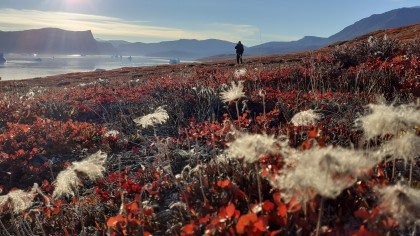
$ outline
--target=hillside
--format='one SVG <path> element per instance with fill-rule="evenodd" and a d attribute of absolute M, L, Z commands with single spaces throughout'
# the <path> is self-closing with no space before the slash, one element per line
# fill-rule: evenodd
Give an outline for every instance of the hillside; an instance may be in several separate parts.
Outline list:
<path fill-rule="evenodd" d="M 278 54 L 294 52 L 315 49 L 317 49 L 329 44 L 341 41 L 349 40 L 354 38 L 377 30 L 386 29 L 416 24 L 420 24 L 420 8 L 400 8 L 402 9 L 397 9 L 380 14 L 376 14 L 358 21 L 335 34 L 327 38 L 311 36 L 306 36 L 299 40 L 290 42 L 269 42 L 249 48 L 246 53 L 250 55 L 259 55 Z"/>
<path fill-rule="evenodd" d="M 165 65 L 142 67 L 130 67 L 100 72 L 95 72 L 73 73 L 55 76 L 51 76 L 43 78 L 21 80 L 19 81 L 0 81 L 0 91 L 7 91 L 9 86 L 16 84 L 22 84 L 24 85 L 54 87 L 58 84 L 63 84 L 76 85 L 79 83 L 88 83 L 93 81 L 98 77 L 109 79 L 129 80 L 137 78 L 142 78 L 151 75 L 163 76 L 166 74 L 179 70 L 186 70 L 204 68 L 210 66 L 222 70 L 229 70 L 236 67 L 236 59 L 234 55 L 227 54 L 220 58 L 220 56 L 209 57 L 207 62 L 172 65 Z M 420 24 L 415 25 L 376 31 L 356 38 L 352 40 L 342 42 L 324 47 L 320 49 L 280 55 L 252 56 L 245 57 L 245 65 L 249 66 L 270 65 L 287 66 L 291 64 L 301 63 L 305 58 L 308 59 L 318 53 L 331 53 L 337 45 L 344 46 L 350 46 L 367 41 L 370 36 L 378 38 L 383 38 L 386 34 L 389 39 L 399 40 L 404 43 L 409 42 L 417 38 L 420 33 Z"/>

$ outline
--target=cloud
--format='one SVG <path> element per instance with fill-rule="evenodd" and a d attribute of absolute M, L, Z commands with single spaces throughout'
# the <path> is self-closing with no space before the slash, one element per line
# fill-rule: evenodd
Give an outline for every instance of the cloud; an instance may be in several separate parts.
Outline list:
<path fill-rule="evenodd" d="M 234 42 L 241 40 L 251 44 L 258 44 L 260 40 L 258 27 L 250 25 L 242 25 L 223 23 L 213 23 L 205 25 L 198 30 L 190 30 L 152 25 L 152 22 L 142 21 L 130 21 L 114 17 L 75 13 L 30 10 L 0 9 L 0 30 L 7 31 L 14 31 L 19 30 L 50 27 L 61 28 L 67 30 L 80 31 L 91 30 L 95 36 L 104 39 L 123 39 L 131 41 L 153 42 L 165 40 L 171 40 L 183 38 L 186 39 L 203 39 L 214 38 L 226 40 Z"/>

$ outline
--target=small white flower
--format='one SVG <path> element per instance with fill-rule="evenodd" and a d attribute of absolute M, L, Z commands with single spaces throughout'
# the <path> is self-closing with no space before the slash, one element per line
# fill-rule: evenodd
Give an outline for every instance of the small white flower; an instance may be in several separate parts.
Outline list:
<path fill-rule="evenodd" d="M 120 134 L 118 131 L 114 130 L 109 130 L 111 131 L 107 131 L 104 136 L 107 138 L 110 137 L 115 137 Z"/>
<path fill-rule="evenodd" d="M 251 211 L 256 214 L 257 214 L 262 211 L 262 203 L 258 203 L 260 204 L 256 204 L 256 205 L 252 207 Z"/>
<path fill-rule="evenodd" d="M 272 154 L 279 150 L 277 146 L 276 147 L 277 140 L 271 136 L 259 134 L 241 134 L 236 140 L 229 144 L 229 148 L 225 152 L 229 158 L 236 158 L 241 159 L 243 158 L 245 162 L 252 163 L 258 161 L 261 155 L 268 154 Z"/>
<path fill-rule="evenodd" d="M 386 214 L 390 214 L 394 219 L 398 221 L 400 225 L 405 226 L 414 223 L 418 225 L 420 224 L 420 190 L 401 185 L 399 182 L 398 184 L 391 186 L 383 187 L 385 188 L 376 189 L 381 201 L 380 207 Z"/>
<path fill-rule="evenodd" d="M 221 98 L 223 102 L 229 102 L 245 97 L 245 94 L 243 90 L 244 88 L 243 83 L 244 82 L 240 81 L 236 84 L 233 80 L 231 86 L 228 90 L 221 92 Z"/>
<path fill-rule="evenodd" d="M 138 125 L 143 126 L 141 127 L 146 128 L 150 126 L 154 126 L 153 127 L 158 124 L 162 124 L 166 122 L 169 118 L 169 116 L 166 110 L 162 107 L 158 107 L 153 113 L 134 119 L 134 122 Z"/>
<path fill-rule="evenodd" d="M 82 182 L 81 177 L 86 177 L 93 180 L 103 177 L 103 173 L 105 169 L 104 165 L 108 154 L 99 151 L 87 158 L 81 161 L 77 162 L 73 162 L 71 166 L 64 170 L 59 173 L 56 180 L 54 184 L 55 188 L 53 193 L 53 197 L 63 196 L 75 196 L 78 187 Z"/>
<path fill-rule="evenodd" d="M 317 121 L 321 119 L 321 115 L 315 112 L 314 110 L 310 109 L 309 110 L 298 112 L 300 113 L 295 114 L 291 120 L 292 124 L 295 126 L 305 126 L 312 125 L 316 124 Z"/>

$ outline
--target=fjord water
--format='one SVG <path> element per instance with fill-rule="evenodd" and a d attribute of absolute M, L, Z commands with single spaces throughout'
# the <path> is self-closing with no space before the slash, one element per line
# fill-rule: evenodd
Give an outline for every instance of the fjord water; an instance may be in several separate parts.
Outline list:
<path fill-rule="evenodd" d="M 40 77 L 77 72 L 81 72 L 94 71 L 98 69 L 102 69 L 109 70 L 123 67 L 144 66 L 150 66 L 162 64 L 168 64 L 168 59 L 137 56 L 132 56 L 131 59 L 127 56 L 119 57 L 105 56 L 93 56 L 89 55 L 85 56 L 81 55 L 36 55 L 6 54 L 5 57 L 7 61 L 3 64 L 0 63 L 0 74 L 1 80 L 17 80 Z"/>

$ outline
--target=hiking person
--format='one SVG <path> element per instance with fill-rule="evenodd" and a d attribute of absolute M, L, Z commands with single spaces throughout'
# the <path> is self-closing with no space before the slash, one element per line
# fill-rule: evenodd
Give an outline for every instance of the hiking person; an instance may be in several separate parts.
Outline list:
<path fill-rule="evenodd" d="M 236 46 L 235 45 L 236 52 L 237 64 L 241 64 L 243 63 L 242 60 L 242 56 L 244 51 L 244 47 L 242 43 L 241 42 L 240 40 Z"/>

